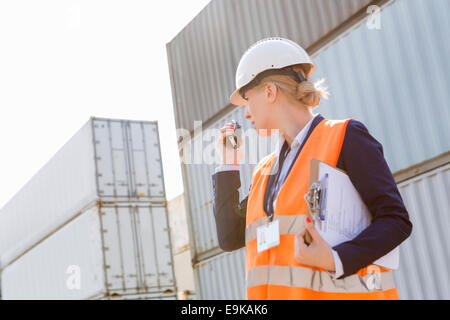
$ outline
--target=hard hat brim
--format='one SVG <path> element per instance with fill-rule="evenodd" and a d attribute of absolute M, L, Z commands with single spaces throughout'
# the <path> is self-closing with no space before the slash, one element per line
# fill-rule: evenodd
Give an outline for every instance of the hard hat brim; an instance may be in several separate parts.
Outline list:
<path fill-rule="evenodd" d="M 245 106 L 249 103 L 239 94 L 239 89 L 235 91 L 234 91 L 232 95 L 230 97 L 230 101 L 233 105 L 240 106 Z"/>

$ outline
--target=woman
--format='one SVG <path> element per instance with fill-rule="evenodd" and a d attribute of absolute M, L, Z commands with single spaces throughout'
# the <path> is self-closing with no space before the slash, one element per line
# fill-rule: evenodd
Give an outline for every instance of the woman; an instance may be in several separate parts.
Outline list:
<path fill-rule="evenodd" d="M 388 253 L 406 239 L 412 231 L 412 225 L 391 172 L 384 158 L 381 144 L 371 136 L 363 123 L 354 119 L 329 120 L 318 114 L 313 114 L 312 109 L 318 106 L 321 97 L 328 97 L 320 82 L 313 84 L 308 80 L 315 71 L 315 66 L 304 49 L 292 41 L 281 38 L 268 38 L 257 42 L 245 52 L 238 66 L 236 76 L 236 90 L 230 98 L 234 105 L 248 106 L 245 118 L 251 121 L 259 135 L 264 135 L 265 130 L 276 129 L 281 131 L 280 148 L 263 159 L 254 167 L 249 195 L 239 204 L 239 162 L 242 158 L 243 146 L 235 150 L 223 147 L 223 139 L 234 132 L 233 124 L 228 123 L 221 130 L 222 135 L 218 140 L 223 158 L 223 165 L 217 168 L 213 180 L 215 198 L 214 209 L 219 245 L 224 251 L 232 251 L 246 246 L 246 278 L 248 299 L 399 299 L 391 270 L 372 265 L 374 261 Z M 321 237 L 307 217 L 307 207 L 303 196 L 307 192 L 310 161 L 313 157 L 346 171 L 372 215 L 372 223 L 355 238 L 331 248 Z M 269 234 L 258 234 L 257 227 L 270 224 L 271 236 L 278 237 L 280 243 L 258 250 L 259 238 Z M 307 246 L 303 240 L 307 229 L 313 241 Z"/>

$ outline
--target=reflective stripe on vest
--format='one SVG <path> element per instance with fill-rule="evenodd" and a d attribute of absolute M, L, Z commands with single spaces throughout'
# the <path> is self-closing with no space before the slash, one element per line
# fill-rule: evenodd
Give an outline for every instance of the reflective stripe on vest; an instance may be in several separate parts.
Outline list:
<path fill-rule="evenodd" d="M 296 287 L 300 287 L 310 289 L 316 291 L 323 291 L 333 293 L 341 293 L 345 292 L 354 293 L 369 293 L 378 290 L 386 291 L 395 288 L 395 284 L 392 271 L 386 272 L 378 272 L 368 273 L 362 277 L 358 274 L 354 274 L 343 279 L 338 279 L 334 280 L 328 272 L 314 270 L 307 267 L 291 266 L 265 265 L 256 267 L 250 270 L 247 277 L 247 287 L 253 287 L 267 284 L 272 285 Z"/>
<path fill-rule="evenodd" d="M 267 222 L 267 216 L 264 209 L 264 194 L 270 172 L 276 160 L 277 154 L 273 153 L 262 159 L 255 167 L 252 174 L 252 184 L 247 204 L 246 231 L 245 237 L 246 249 L 247 299 L 399 299 L 393 277 L 393 271 L 389 269 L 383 269 L 373 265 L 363 268 L 356 273 L 343 279 L 334 280 L 326 270 L 298 263 L 295 259 L 294 246 L 295 235 L 304 229 L 304 217 L 307 211 L 306 202 L 303 196 L 307 192 L 309 183 L 310 159 L 315 158 L 332 166 L 336 166 L 341 150 L 347 124 L 350 119 L 342 120 L 331 120 L 323 119 L 313 130 L 304 145 L 283 185 L 279 191 L 274 216 L 280 223 L 280 245 L 259 253 L 257 252 L 256 237 L 256 228 Z"/>
<path fill-rule="evenodd" d="M 280 235 L 294 234 L 294 235 L 304 230 L 305 225 L 304 223 L 305 217 L 302 213 L 301 215 L 276 216 L 274 216 L 273 220 L 279 220 L 280 230 Z M 267 221 L 264 219 L 259 219 L 246 227 L 245 236 L 245 241 L 246 245 L 251 241 L 256 239 L 257 229 L 260 226 L 264 225 Z"/>

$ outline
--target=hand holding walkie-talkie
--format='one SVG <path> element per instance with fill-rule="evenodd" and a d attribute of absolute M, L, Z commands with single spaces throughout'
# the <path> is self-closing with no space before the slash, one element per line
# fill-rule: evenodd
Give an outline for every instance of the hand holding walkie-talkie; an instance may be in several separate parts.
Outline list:
<path fill-rule="evenodd" d="M 226 145 L 227 148 L 231 148 L 235 150 L 240 146 L 242 133 L 241 135 L 241 127 L 237 121 L 233 119 L 230 123 L 233 131 L 233 134 L 225 137 L 224 138 Z"/>
<path fill-rule="evenodd" d="M 217 142 L 217 149 L 222 157 L 222 164 L 238 165 L 243 156 L 244 148 L 243 149 L 244 140 L 242 134 L 242 128 L 236 120 L 233 120 L 225 124 L 225 126 L 220 129 L 220 136 Z"/>

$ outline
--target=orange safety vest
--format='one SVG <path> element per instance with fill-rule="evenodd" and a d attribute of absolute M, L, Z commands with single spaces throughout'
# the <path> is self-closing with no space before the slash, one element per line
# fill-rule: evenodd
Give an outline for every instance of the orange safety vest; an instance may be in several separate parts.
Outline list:
<path fill-rule="evenodd" d="M 258 253 L 257 249 L 256 229 L 267 222 L 268 217 L 264 209 L 264 195 L 270 171 L 277 158 L 275 152 L 262 159 L 255 167 L 252 174 L 252 183 L 247 205 L 246 228 L 246 273 L 247 299 L 280 299 L 285 300 L 294 299 L 398 299 L 398 294 L 395 286 L 392 269 L 384 269 L 375 265 L 370 265 L 347 277 L 334 280 L 332 276 L 327 270 L 298 263 L 295 259 L 294 246 L 294 235 L 304 230 L 304 219 L 308 209 L 304 197 L 308 190 L 310 159 L 315 158 L 335 167 L 341 151 L 347 124 L 350 119 L 342 120 L 333 120 L 323 119 L 314 129 L 304 145 L 282 187 L 279 192 L 273 219 L 279 220 L 280 232 L 280 245 Z"/>

